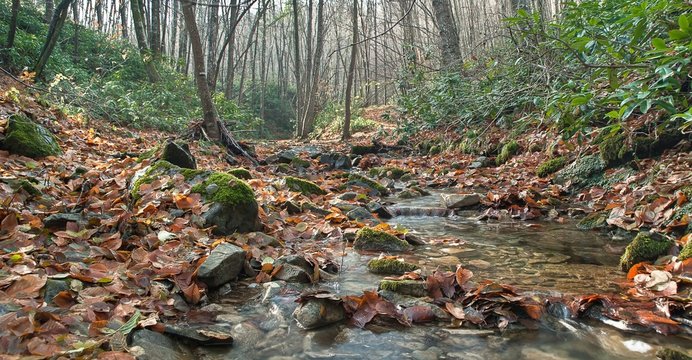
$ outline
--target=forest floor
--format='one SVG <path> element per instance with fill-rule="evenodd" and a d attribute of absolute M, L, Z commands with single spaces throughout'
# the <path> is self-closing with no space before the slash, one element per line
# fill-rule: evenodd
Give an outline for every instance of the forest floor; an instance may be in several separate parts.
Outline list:
<path fill-rule="evenodd" d="M 478 199 L 467 209 L 478 222 L 517 220 L 532 228 L 594 213 L 603 217 L 592 229 L 631 238 L 640 230 L 654 230 L 672 241 L 669 251 L 655 263 L 641 263 L 622 273 L 622 292 L 610 294 L 581 294 L 562 300 L 573 318 L 582 316 L 596 304 L 607 317 L 670 334 L 689 332 L 691 259 L 680 261 L 676 257 L 692 236 L 689 232 L 692 174 L 692 155 L 689 141 L 682 141 L 654 158 L 633 160 L 626 165 L 605 170 L 600 182 L 577 188 L 571 180 L 558 184 L 552 176 L 538 177 L 535 170 L 543 161 L 563 155 L 569 163 L 598 152 L 597 144 L 557 140 L 552 132 L 538 129 L 518 137 L 519 151 L 505 163 L 496 167 L 492 159 L 461 153 L 452 146 L 422 149 L 411 145 L 440 140 L 441 131 L 418 134 L 402 146 L 385 137 L 351 169 L 333 169 L 319 159 L 322 154 L 351 154 L 351 144 L 340 142 L 258 141 L 255 145 L 258 159 L 269 159 L 283 153 L 304 161 L 269 161 L 257 167 L 238 159 L 252 174 L 247 182 L 257 197 L 262 232 L 273 240 L 268 244 L 255 235 L 216 236 L 195 219 L 207 209 L 187 184 L 164 178 L 141 190 L 147 195 L 133 200 L 130 179 L 158 159 L 137 157 L 175 135 L 156 131 L 128 129 L 39 105 L 31 91 L 17 86 L 19 94 L 8 95 L 7 79 L 3 79 L 0 103 L 0 129 L 6 128 L 8 116 L 22 111 L 58 135 L 63 155 L 32 160 L 0 150 L 0 351 L 9 357 L 95 354 L 103 358 L 132 358 L 121 338 L 137 327 L 167 332 L 165 324 L 183 319 L 189 322 L 213 322 L 212 291 L 195 276 L 210 252 L 221 243 L 234 243 L 247 252 L 243 275 L 258 282 L 270 282 L 281 270 L 275 259 L 298 254 L 314 267 L 309 280 L 318 283 L 322 277 L 337 271 L 346 239 L 352 240 L 359 229 L 368 226 L 404 239 L 407 234 L 380 221 L 376 205 L 385 205 L 395 196 L 421 196 L 435 188 L 458 194 L 479 194 Z M 402 310 L 374 292 L 344 296 L 320 293 L 303 294 L 299 302 L 332 301 L 343 305 L 348 319 L 361 327 L 376 317 L 390 318 L 406 325 L 433 320 L 438 309 L 448 314 L 456 326 L 506 327 L 510 323 L 539 320 L 551 299 L 526 296 L 511 286 L 487 282 L 460 263 L 453 271 L 409 272 L 400 278 L 424 282 L 429 306 L 416 306 Z M 189 142 L 199 169 L 229 171 L 224 150 L 214 145 Z M 325 193 L 312 195 L 290 190 L 284 181 L 287 175 L 314 181 Z M 371 146 L 378 130 L 355 137 L 360 145 Z M 490 129 L 486 139 L 499 144 L 505 135 L 501 129 Z M 349 179 L 349 174 L 361 174 L 375 180 L 375 185 Z M 364 112 L 381 123 L 382 108 Z M 349 209 L 368 208 L 370 215 L 354 216 Z M 221 341 L 227 338 L 225 334 L 207 332 L 204 336 Z M 384 133 L 392 133 L 395 124 L 384 121 Z"/>

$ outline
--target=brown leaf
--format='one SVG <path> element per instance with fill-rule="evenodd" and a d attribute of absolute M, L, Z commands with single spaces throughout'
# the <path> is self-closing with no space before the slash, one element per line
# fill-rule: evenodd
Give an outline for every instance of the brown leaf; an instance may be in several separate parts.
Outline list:
<path fill-rule="evenodd" d="M 11 297 L 23 299 L 26 298 L 35 298 L 39 296 L 39 292 L 41 288 L 45 285 L 47 280 L 47 276 L 42 276 L 34 274 L 25 275 L 20 278 L 14 282 L 12 284 L 6 291 L 6 294 Z"/>

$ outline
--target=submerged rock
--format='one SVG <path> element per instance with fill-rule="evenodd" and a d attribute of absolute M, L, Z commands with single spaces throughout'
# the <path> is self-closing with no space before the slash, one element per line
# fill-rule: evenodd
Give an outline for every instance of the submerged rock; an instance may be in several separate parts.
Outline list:
<path fill-rule="evenodd" d="M 444 206 L 449 209 L 460 209 L 476 205 L 480 203 L 481 198 L 479 194 L 472 193 L 468 194 L 441 194 L 442 201 Z"/>
<path fill-rule="evenodd" d="M 345 312 L 343 307 L 339 301 L 328 299 L 312 298 L 298 307 L 293 314 L 296 321 L 301 328 L 308 329 L 314 329 L 339 322 L 345 319 Z"/>
<path fill-rule="evenodd" d="M 164 333 L 183 340 L 198 346 L 225 345 L 231 345 L 233 341 L 229 328 L 212 324 L 197 325 L 191 324 L 179 325 L 175 324 L 165 324 Z"/>
<path fill-rule="evenodd" d="M 291 283 L 311 283 L 314 270 L 314 266 L 303 257 L 298 255 L 291 255 L 287 256 L 281 257 L 274 262 L 274 267 L 282 267 L 274 276 L 274 279 L 281 280 Z"/>
<path fill-rule="evenodd" d="M 382 258 L 384 259 L 373 259 L 369 261 L 367 266 L 369 271 L 376 274 L 393 275 L 399 275 L 419 269 L 417 265 L 394 259 Z"/>
<path fill-rule="evenodd" d="M 62 151 L 56 137 L 52 133 L 42 126 L 32 121 L 23 114 L 15 114 L 10 117 L 5 134 L 5 138 L 2 144 L 2 148 L 7 150 L 11 153 L 32 158 L 39 158 L 48 156 L 59 155 Z"/>
<path fill-rule="evenodd" d="M 407 295 L 417 297 L 423 297 L 428 295 L 426 281 L 408 280 L 381 280 L 379 286 L 378 290 L 384 290 L 389 291 L 403 295 Z"/>
<path fill-rule="evenodd" d="M 197 274 L 198 279 L 206 284 L 210 287 L 218 287 L 236 278 L 241 272 L 245 258 L 245 251 L 241 248 L 235 245 L 226 243 L 222 243 L 212 250 L 210 254 L 203 264 L 199 268 Z"/>
<path fill-rule="evenodd" d="M 604 228 L 608 226 L 607 221 L 608 215 L 604 212 L 593 212 L 588 215 L 584 218 L 576 225 L 578 229 L 583 230 L 590 230 Z"/>
<path fill-rule="evenodd" d="M 167 161 L 172 164 L 178 166 L 182 168 L 192 169 L 196 169 L 196 161 L 191 152 L 187 143 L 181 142 L 169 141 L 164 148 L 162 156 L 162 160 Z"/>
<path fill-rule="evenodd" d="M 627 272 L 634 265 L 640 262 L 647 261 L 654 261 L 660 256 L 665 255 L 673 244 L 673 242 L 659 234 L 653 233 L 640 232 L 626 248 L 624 253 L 621 257 L 620 264 L 622 271 Z"/>
<path fill-rule="evenodd" d="M 177 342 L 165 335 L 160 333 L 144 329 L 133 331 L 132 340 L 129 347 L 141 347 L 142 353 L 137 355 L 137 360 L 185 360 L 191 358 L 192 355 L 185 349 L 179 346 Z"/>
<path fill-rule="evenodd" d="M 404 240 L 402 240 L 393 235 L 384 232 L 371 229 L 372 228 L 365 227 L 358 231 L 353 245 L 356 250 L 378 251 L 395 252 L 404 251 L 409 248 L 409 244 Z"/>

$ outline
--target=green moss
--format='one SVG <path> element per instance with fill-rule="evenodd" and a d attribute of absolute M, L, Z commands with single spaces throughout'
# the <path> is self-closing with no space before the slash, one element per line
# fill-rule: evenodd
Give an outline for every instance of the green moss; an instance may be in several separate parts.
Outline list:
<path fill-rule="evenodd" d="M 410 172 L 402 168 L 394 167 L 374 167 L 369 170 L 369 175 L 373 177 L 385 177 L 396 180 L 409 173 Z"/>
<path fill-rule="evenodd" d="M 292 170 L 289 164 L 282 163 L 277 165 L 277 172 L 284 173 L 291 173 L 292 171 Z"/>
<path fill-rule="evenodd" d="M 252 176 L 249 170 L 242 168 L 235 168 L 237 169 L 232 169 L 227 172 L 229 173 L 236 177 L 241 179 L 248 180 L 252 178 Z"/>
<path fill-rule="evenodd" d="M 439 145 L 435 145 L 431 147 L 429 153 L 431 155 L 436 155 L 441 153 L 442 151 L 442 147 Z"/>
<path fill-rule="evenodd" d="M 565 166 L 567 161 L 565 157 L 558 157 L 546 161 L 539 165 L 536 171 L 537 176 L 541 177 L 545 177 L 556 172 Z"/>
<path fill-rule="evenodd" d="M 148 167 L 144 174 L 135 181 L 132 187 L 131 196 L 136 200 L 139 196 L 139 188 L 144 184 L 149 184 L 155 181 L 159 177 L 167 173 L 171 175 L 178 173 L 182 175 L 187 180 L 191 180 L 198 176 L 203 176 L 209 173 L 208 171 L 191 169 L 181 168 L 164 160 L 159 160 Z"/>
<path fill-rule="evenodd" d="M 609 216 L 604 212 L 593 212 L 588 215 L 584 218 L 577 224 L 577 228 L 584 230 L 590 230 L 599 228 L 607 226 L 606 220 Z"/>
<path fill-rule="evenodd" d="M 499 154 L 496 159 L 496 164 L 501 165 L 505 163 L 513 156 L 518 152 L 519 148 L 519 144 L 513 140 L 503 146 Z"/>
<path fill-rule="evenodd" d="M 291 165 L 295 168 L 297 169 L 300 168 L 309 168 L 311 164 L 309 161 L 302 159 L 298 157 L 294 157 L 291 161 Z"/>
<path fill-rule="evenodd" d="M 427 291 L 426 282 L 422 281 L 408 280 L 382 280 L 379 285 L 379 290 L 384 290 L 393 292 L 404 295 L 408 295 L 418 297 L 423 297 L 428 295 Z"/>
<path fill-rule="evenodd" d="M 226 205 L 233 206 L 251 204 L 256 203 L 255 195 L 252 189 L 247 183 L 228 173 L 215 172 L 206 177 L 205 180 L 191 188 L 191 192 L 195 193 L 199 193 L 203 195 L 207 201 L 219 203 Z M 207 193 L 207 188 L 213 184 L 217 185 L 217 190 L 210 194 Z"/>
<path fill-rule="evenodd" d="M 673 349 L 667 348 L 663 348 L 656 351 L 656 358 L 662 360 L 692 360 L 692 358 L 686 354 L 680 351 Z"/>
<path fill-rule="evenodd" d="M 58 155 L 62 153 L 56 137 L 45 128 L 35 123 L 23 114 L 16 114 L 11 116 L 6 131 L 6 137 L 2 146 L 13 153 L 33 158 L 37 158 L 49 156 Z"/>
<path fill-rule="evenodd" d="M 614 135 L 605 137 L 599 145 L 599 151 L 601 159 L 605 162 L 607 166 L 614 166 L 622 163 L 628 159 L 631 154 L 628 149 L 625 142 L 625 134 L 619 133 Z"/>
<path fill-rule="evenodd" d="M 371 228 L 366 227 L 359 230 L 354 241 L 354 248 L 358 250 L 383 251 L 402 251 L 408 249 L 409 245 L 405 240 L 402 240 L 393 235 L 384 232 L 371 229 Z"/>
<path fill-rule="evenodd" d="M 41 191 L 36 188 L 30 181 L 26 180 L 21 180 L 19 184 L 19 187 L 26 191 L 28 193 L 33 196 L 39 196 L 42 194 Z"/>
<path fill-rule="evenodd" d="M 151 158 L 155 156 L 161 149 L 161 145 L 157 145 L 157 146 L 144 152 L 140 154 L 137 160 L 138 163 Z"/>
<path fill-rule="evenodd" d="M 667 253 L 673 242 L 660 235 L 652 233 L 652 234 L 640 232 L 626 248 L 625 251 L 620 260 L 620 266 L 623 272 L 627 272 L 634 265 L 640 262 L 647 261 L 655 261 L 658 257 Z"/>
<path fill-rule="evenodd" d="M 286 176 L 284 179 L 287 187 L 293 191 L 299 192 L 306 196 L 313 195 L 323 195 L 327 193 L 326 191 L 321 188 L 316 184 L 310 181 L 290 176 Z"/>
<path fill-rule="evenodd" d="M 692 241 L 688 241 L 684 247 L 683 247 L 678 256 L 679 261 L 680 260 L 685 260 L 689 258 L 692 258 Z"/>
<path fill-rule="evenodd" d="M 400 261 L 396 259 L 373 259 L 368 262 L 367 268 L 370 272 L 378 274 L 395 275 L 399 275 L 419 269 L 417 265 Z"/>
<path fill-rule="evenodd" d="M 383 186 L 377 182 L 364 176 L 357 174 L 350 174 L 348 178 L 348 184 L 353 184 L 367 187 L 372 189 L 378 192 L 382 195 L 385 196 L 389 194 L 389 191 Z"/>

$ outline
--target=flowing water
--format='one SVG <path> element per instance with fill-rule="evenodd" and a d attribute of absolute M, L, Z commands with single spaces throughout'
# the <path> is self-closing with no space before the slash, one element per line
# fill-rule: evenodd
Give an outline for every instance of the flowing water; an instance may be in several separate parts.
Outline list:
<path fill-rule="evenodd" d="M 445 324 L 419 325 L 407 328 L 373 324 L 363 329 L 341 324 L 310 331 L 301 330 L 290 316 L 297 305 L 294 301 L 301 289 L 288 285 L 265 297 L 266 286 L 240 283 L 231 295 L 220 300 L 222 311 L 221 319 L 233 324 L 234 344 L 233 348 L 203 349 L 203 357 L 215 359 L 528 359 L 614 359 L 655 358 L 655 352 L 662 346 L 684 350 L 690 346 L 690 339 L 683 337 L 666 337 L 651 333 L 624 332 L 600 323 L 547 317 L 538 330 L 510 329 L 503 331 L 447 328 Z M 487 279 L 514 285 L 520 290 L 549 294 L 579 294 L 617 292 L 624 275 L 614 271 L 623 243 L 597 233 L 578 231 L 573 224 L 539 223 L 528 227 L 526 222 L 511 221 L 481 222 L 462 217 L 397 217 L 389 223 L 406 227 L 430 243 L 403 257 L 420 265 L 427 271 L 438 269 L 455 269 L 457 262 L 472 270 L 476 281 Z M 359 254 L 349 250 L 343 260 L 343 268 L 338 279 L 318 286 L 339 294 L 362 294 L 362 290 L 375 290 L 381 277 L 367 272 L 367 261 L 378 254 Z M 406 206 L 438 206 L 440 196 L 434 195 L 405 202 Z"/>

